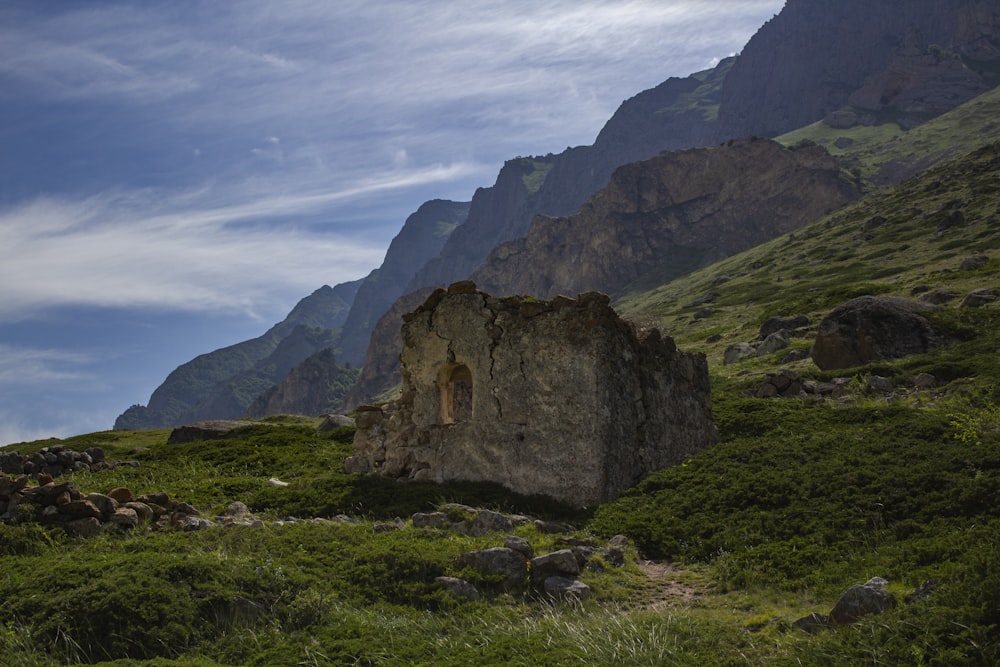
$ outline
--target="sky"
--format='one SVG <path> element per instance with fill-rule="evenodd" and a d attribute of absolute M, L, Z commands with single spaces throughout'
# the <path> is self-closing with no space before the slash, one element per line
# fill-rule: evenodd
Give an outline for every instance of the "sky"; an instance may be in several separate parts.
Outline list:
<path fill-rule="evenodd" d="M 740 49 L 784 4 L 783 0 L 433 0 L 256 0 L 224 1 L 0 0 L 0 444 L 106 430 L 130 404 L 144 403 L 172 369 L 200 354 L 258 336 L 285 316 L 298 300 L 320 287 L 360 278 L 377 266 L 405 218 L 429 198 L 469 201 L 476 188 L 491 185 L 504 160 L 591 143 L 622 101 L 669 78 L 703 70 Z"/>

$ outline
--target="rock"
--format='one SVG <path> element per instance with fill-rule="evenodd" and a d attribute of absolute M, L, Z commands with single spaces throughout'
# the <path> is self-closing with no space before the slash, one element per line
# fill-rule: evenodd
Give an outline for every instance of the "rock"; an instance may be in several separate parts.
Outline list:
<path fill-rule="evenodd" d="M 475 518 L 468 525 L 468 534 L 475 536 L 482 536 L 492 532 L 504 532 L 513 530 L 513 525 L 510 519 L 504 515 L 493 511 L 480 509 L 476 511 Z"/>
<path fill-rule="evenodd" d="M 777 373 L 767 373 L 765 382 L 754 395 L 758 398 L 797 397 L 803 393 L 805 386 L 797 372 L 787 369 L 782 369 Z"/>
<path fill-rule="evenodd" d="M 435 481 L 460 480 L 495 482 L 521 494 L 544 494 L 574 507 L 592 506 L 615 498 L 650 472 L 680 463 L 691 454 L 715 443 L 716 435 L 711 416 L 705 355 L 685 353 L 655 330 L 638 332 L 618 317 L 605 294 L 588 293 L 546 301 L 516 296 L 499 298 L 465 287 L 434 292 L 423 304 L 404 317 L 402 363 L 404 382 L 400 397 L 375 419 L 359 413 L 352 457 L 344 469 L 406 479 Z M 477 534 L 512 530 L 506 519 L 480 512 L 477 524 L 468 527 Z"/>
<path fill-rule="evenodd" d="M 724 364 L 729 365 L 745 358 L 753 356 L 757 353 L 754 346 L 745 342 L 737 342 L 727 347 L 724 353 Z"/>
<path fill-rule="evenodd" d="M 20 475 L 24 473 L 24 458 L 18 452 L 10 451 L 0 451 L 0 472 L 12 475 Z"/>
<path fill-rule="evenodd" d="M 543 584 L 543 588 L 546 594 L 557 599 L 570 599 L 581 600 L 592 595 L 592 589 L 586 584 L 575 579 L 559 576 L 552 576 L 545 579 Z"/>
<path fill-rule="evenodd" d="M 123 529 L 132 529 L 139 525 L 139 518 L 138 514 L 134 509 L 126 507 L 119 507 L 109 518 L 108 522 Z"/>
<path fill-rule="evenodd" d="M 462 565 L 468 566 L 486 575 L 500 575 L 503 588 L 510 590 L 520 587 L 524 582 L 527 572 L 527 559 L 520 553 L 512 549 L 504 547 L 498 547 L 489 549 L 462 554 L 457 561 Z"/>
<path fill-rule="evenodd" d="M 787 317 L 774 316 L 767 319 L 760 327 L 760 339 L 763 340 L 772 334 L 782 330 L 790 332 L 807 327 L 810 323 L 809 317 L 800 314 L 799 316 Z"/>
<path fill-rule="evenodd" d="M 170 520 L 170 524 L 180 530 L 186 532 L 193 532 L 202 530 L 213 527 L 215 524 L 210 520 L 190 515 L 183 514 L 179 514 Z"/>
<path fill-rule="evenodd" d="M 556 576 L 575 578 L 580 572 L 579 562 L 571 549 L 563 549 L 530 559 L 530 571 L 532 583 L 541 584 L 546 578 Z"/>
<path fill-rule="evenodd" d="M 990 257 L 983 255 L 978 255 L 976 256 L 968 257 L 961 260 L 959 267 L 959 270 L 964 271 L 972 271 L 982 269 L 988 262 Z"/>
<path fill-rule="evenodd" d="M 884 377 L 876 375 L 870 375 L 867 379 L 866 385 L 869 392 L 875 394 L 889 395 L 893 393 L 894 387 L 892 381 Z"/>
<path fill-rule="evenodd" d="M 100 519 L 103 515 L 102 511 L 89 500 L 77 500 L 59 506 L 59 512 L 63 515 L 74 519 L 81 518 L 91 518 Z"/>
<path fill-rule="evenodd" d="M 128 488 L 122 487 L 118 487 L 111 490 L 107 493 L 107 496 L 115 500 L 120 505 L 134 500 L 134 497 L 132 493 Z"/>
<path fill-rule="evenodd" d="M 194 507 L 188 503 L 184 502 L 176 502 L 172 509 L 175 513 L 179 513 L 192 516 L 200 516 L 200 512 Z"/>
<path fill-rule="evenodd" d="M 573 532 L 573 528 L 566 524 L 552 521 L 536 520 L 532 522 L 534 527 L 539 533 L 546 534 L 550 534 L 569 533 Z"/>
<path fill-rule="evenodd" d="M 756 353 L 757 356 L 764 356 L 785 348 L 790 346 L 791 338 L 787 330 L 782 329 L 769 335 L 757 346 Z"/>
<path fill-rule="evenodd" d="M 413 527 L 418 528 L 422 528 L 426 527 L 433 528 L 447 528 L 452 524 L 447 515 L 443 512 L 430 512 L 428 513 L 416 513 L 412 515 L 411 519 Z"/>
<path fill-rule="evenodd" d="M 143 523 L 148 523 L 153 521 L 155 517 L 153 509 L 148 504 L 137 501 L 132 501 L 124 504 L 123 507 L 133 510 L 136 514 L 139 521 Z"/>
<path fill-rule="evenodd" d="M 102 526 L 99 520 L 95 517 L 86 517 L 69 521 L 65 525 L 65 530 L 70 534 L 77 537 L 91 537 L 100 534 Z"/>
<path fill-rule="evenodd" d="M 470 601 L 476 601 L 480 599 L 480 593 L 472 584 L 462 579 L 448 576 L 440 576 L 435 578 L 435 582 L 451 594 L 458 598 Z"/>
<path fill-rule="evenodd" d="M 248 506 L 242 502 L 236 501 L 229 505 L 224 513 L 225 516 L 236 518 L 243 518 L 250 514 L 250 510 Z"/>
<path fill-rule="evenodd" d="M 97 493 L 91 493 L 86 496 L 86 500 L 93 504 L 100 512 L 102 520 L 107 520 L 118 508 L 118 504 L 112 497 Z"/>
<path fill-rule="evenodd" d="M 105 451 L 100 447 L 91 447 L 84 451 L 90 458 L 92 463 L 100 463 L 105 461 Z"/>
<path fill-rule="evenodd" d="M 699 307 L 714 302 L 719 295 L 715 292 L 709 292 L 682 306 L 687 309 Z"/>
<path fill-rule="evenodd" d="M 355 427 L 356 425 L 355 419 L 344 415 L 325 415 L 323 420 L 317 428 L 318 431 L 325 432 L 335 430 L 342 427 Z"/>
<path fill-rule="evenodd" d="M 933 306 L 896 297 L 862 296 L 851 300 L 836 309 L 823 319 L 811 351 L 811 359 L 823 370 L 857 367 L 872 362 L 899 358 L 913 354 L 924 353 L 941 341 L 923 315 L 932 310 Z"/>
<path fill-rule="evenodd" d="M 266 486 L 273 487 L 286 487 L 290 484 L 274 477 L 271 478 L 266 481 Z"/>
<path fill-rule="evenodd" d="M 937 385 L 937 380 L 932 374 L 926 373 L 921 373 L 914 377 L 912 381 L 915 388 L 921 390 L 934 389 Z"/>
<path fill-rule="evenodd" d="M 813 612 L 804 617 L 798 619 L 792 623 L 792 627 L 802 630 L 811 634 L 830 627 L 830 620 L 829 616 L 817 612 Z"/>
<path fill-rule="evenodd" d="M 959 305 L 960 308 L 978 308 L 995 302 L 997 298 L 997 291 L 987 288 L 980 288 L 971 292 L 963 298 Z"/>
<path fill-rule="evenodd" d="M 841 595 L 829 616 L 832 625 L 845 625 L 850 624 L 867 615 L 879 614 L 894 608 L 896 604 L 895 598 L 885 589 L 885 579 L 878 578 L 863 585 L 852 586 Z"/>
<path fill-rule="evenodd" d="M 957 298 L 959 294 L 953 291 L 941 288 L 937 288 L 932 291 L 927 291 L 923 293 L 918 297 L 919 301 L 934 305 L 944 305 Z"/>
<path fill-rule="evenodd" d="M 530 543 L 523 537 L 509 535 L 504 538 L 504 547 L 511 549 L 521 554 L 528 560 L 532 559 L 535 555 L 534 550 Z"/>

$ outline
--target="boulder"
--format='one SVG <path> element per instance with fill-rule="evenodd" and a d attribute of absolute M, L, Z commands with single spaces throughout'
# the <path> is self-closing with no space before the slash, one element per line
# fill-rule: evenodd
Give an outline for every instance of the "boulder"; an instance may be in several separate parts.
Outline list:
<path fill-rule="evenodd" d="M 959 304 L 959 308 L 978 308 L 995 302 L 997 298 L 997 294 L 995 290 L 987 288 L 981 288 L 971 291 Z"/>
<path fill-rule="evenodd" d="M 501 579 L 500 584 L 507 590 L 518 588 L 523 584 L 527 573 L 527 559 L 520 553 L 512 549 L 504 547 L 497 547 L 479 551 L 468 552 L 459 556 L 458 561 L 460 565 L 468 566 L 486 575 L 498 575 Z"/>
<path fill-rule="evenodd" d="M 925 291 L 917 298 L 922 302 L 934 305 L 944 305 L 959 297 L 959 293 L 942 288 L 938 288 L 931 291 Z"/>
<path fill-rule="evenodd" d="M 543 589 L 547 595 L 559 599 L 574 599 L 578 600 L 586 598 L 592 594 L 592 589 L 586 584 L 578 580 L 559 576 L 553 576 L 545 579 Z"/>
<path fill-rule="evenodd" d="M 852 586 L 842 594 L 829 615 L 830 622 L 835 625 L 845 625 L 850 624 L 867 615 L 880 614 L 895 607 L 896 603 L 895 598 L 885 588 L 887 581 L 877 577 L 864 584 Z"/>
<path fill-rule="evenodd" d="M 459 578 L 447 576 L 440 576 L 435 578 L 435 582 L 454 596 L 458 598 L 470 601 L 476 601 L 480 599 L 480 593 L 471 583 Z"/>
<path fill-rule="evenodd" d="M 753 356 L 756 352 L 755 346 L 745 342 L 738 342 L 728 346 L 724 353 L 724 364 L 727 365 L 733 364 L 742 359 Z"/>
<path fill-rule="evenodd" d="M 504 547 L 514 550 L 521 554 L 527 559 L 531 559 L 535 557 L 534 550 L 530 543 L 527 539 L 517 536 L 508 535 L 504 539 Z"/>
<path fill-rule="evenodd" d="M 764 356 L 788 347 L 791 341 L 791 336 L 787 330 L 783 329 L 769 335 L 757 346 L 756 353 L 757 356 Z"/>
<path fill-rule="evenodd" d="M 198 441 L 228 438 L 234 430 L 251 425 L 265 423 L 263 422 L 232 420 L 215 420 L 213 421 L 204 421 L 174 428 L 167 440 L 167 444 L 180 444 Z"/>
<path fill-rule="evenodd" d="M 811 351 L 811 357 L 816 365 L 823 370 L 850 368 L 878 361 L 901 358 L 913 354 L 924 353 L 939 343 L 939 337 L 923 315 L 933 310 L 934 306 L 897 297 L 877 296 L 862 296 L 851 300 L 837 308 L 823 319 Z"/>
<path fill-rule="evenodd" d="M 325 415 L 317 430 L 323 432 L 332 431 L 342 427 L 355 427 L 356 424 L 355 419 L 344 415 Z"/>
<path fill-rule="evenodd" d="M 65 524 L 65 529 L 69 534 L 79 537 L 91 537 L 99 534 L 102 530 L 102 526 L 99 520 L 95 517 L 86 517 L 72 520 Z"/>
<path fill-rule="evenodd" d="M 962 271 L 974 271 L 982 268 L 989 262 L 989 257 L 984 255 L 977 255 L 962 259 L 958 268 Z"/>
<path fill-rule="evenodd" d="M 773 316 L 766 320 L 760 327 L 760 339 L 764 340 L 772 334 L 782 330 L 790 332 L 807 327 L 810 323 L 809 317 L 803 315 L 788 317 Z"/>
<path fill-rule="evenodd" d="M 571 549 L 562 549 L 531 559 L 531 578 L 533 583 L 542 584 L 548 577 L 560 577 L 575 578 L 580 572 L 579 560 Z"/>

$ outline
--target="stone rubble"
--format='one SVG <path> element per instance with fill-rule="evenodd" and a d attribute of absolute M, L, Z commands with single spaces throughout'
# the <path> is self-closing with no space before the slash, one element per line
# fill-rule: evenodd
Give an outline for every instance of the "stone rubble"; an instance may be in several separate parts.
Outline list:
<path fill-rule="evenodd" d="M 135 461 L 106 461 L 104 449 L 97 447 L 91 447 L 82 452 L 74 450 L 64 445 L 53 445 L 48 447 L 44 447 L 30 455 L 23 455 L 15 451 L 0 451 L 0 472 L 10 475 L 36 475 L 43 474 L 54 478 L 77 472 L 89 471 L 96 472 L 112 469 L 120 466 L 139 467 L 139 463 Z"/>

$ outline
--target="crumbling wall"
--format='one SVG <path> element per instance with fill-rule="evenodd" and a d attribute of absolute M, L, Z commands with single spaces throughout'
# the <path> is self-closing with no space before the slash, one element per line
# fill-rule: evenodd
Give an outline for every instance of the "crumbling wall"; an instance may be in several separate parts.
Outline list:
<path fill-rule="evenodd" d="M 707 367 L 704 357 L 678 351 L 671 340 L 654 333 L 641 339 L 611 308 L 606 295 L 593 293 L 544 301 L 521 297 L 492 298 L 467 281 L 433 293 L 424 304 L 403 319 L 401 366 L 403 381 L 401 398 L 390 406 L 362 410 L 348 470 L 435 481 L 455 479 L 493 481 L 525 494 L 541 493 L 578 507 L 613 499 L 651 471 L 677 463 L 691 453 L 716 442 L 710 407 Z"/>

